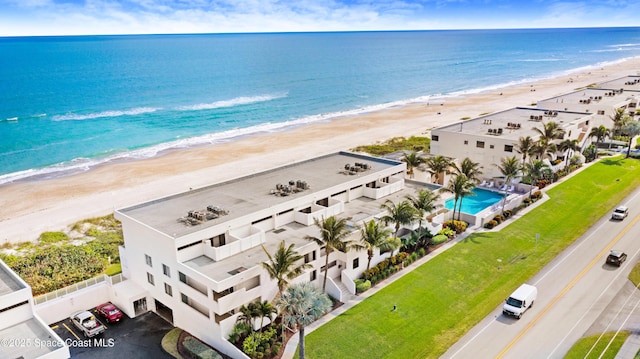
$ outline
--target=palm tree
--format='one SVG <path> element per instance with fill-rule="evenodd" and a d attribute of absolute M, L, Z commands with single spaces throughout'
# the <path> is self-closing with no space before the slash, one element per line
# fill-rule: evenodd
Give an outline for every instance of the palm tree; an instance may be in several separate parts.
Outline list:
<path fill-rule="evenodd" d="M 257 308 L 256 312 L 260 315 L 261 319 L 260 326 L 260 331 L 262 331 L 264 318 L 267 317 L 271 320 L 273 320 L 272 315 L 276 313 L 277 311 L 275 307 L 272 304 L 265 300 L 261 302 L 257 303 Z"/>
<path fill-rule="evenodd" d="M 468 180 L 478 183 L 482 174 L 481 167 L 479 163 L 473 161 L 467 157 L 461 163 L 458 167 L 455 163 L 453 166 L 455 173 L 460 174 L 464 174 Z"/>
<path fill-rule="evenodd" d="M 403 156 L 402 161 L 406 163 L 407 167 L 407 173 L 409 176 L 409 178 L 414 178 L 414 169 L 419 169 L 422 164 L 423 164 L 425 160 L 415 151 L 411 151 L 413 152 L 405 153 Z"/>
<path fill-rule="evenodd" d="M 365 225 L 361 229 L 361 241 L 363 245 L 367 250 L 368 260 L 367 267 L 365 273 L 368 273 L 370 267 L 370 263 L 373 257 L 375 248 L 379 248 L 381 252 L 392 251 L 398 248 L 402 244 L 395 238 L 390 238 L 391 231 L 385 228 L 381 228 L 377 222 L 373 220 L 363 224 Z M 369 279 L 366 276 L 365 279 Z"/>
<path fill-rule="evenodd" d="M 440 183 L 440 174 L 448 172 L 451 165 L 451 161 L 443 156 L 436 156 L 432 157 L 429 157 L 424 160 L 424 162 L 428 172 L 432 175 L 432 180 L 434 176 L 436 180 L 432 183 Z"/>
<path fill-rule="evenodd" d="M 305 326 L 309 325 L 318 318 L 330 311 L 332 304 L 328 296 L 310 283 L 306 282 L 291 285 L 283 294 L 279 300 L 277 305 L 283 314 L 283 322 L 292 327 L 298 327 L 299 333 L 299 342 L 298 346 L 300 359 L 304 359 L 305 354 L 304 333 Z"/>
<path fill-rule="evenodd" d="M 453 179 L 449 181 L 448 187 L 443 188 L 444 191 L 455 194 L 454 195 L 453 218 L 455 218 L 456 211 L 456 207 L 459 201 L 466 195 L 473 194 L 472 190 L 475 186 L 473 182 L 467 178 L 465 174 L 457 174 Z M 457 218 L 460 219 L 460 213 Z"/>
<path fill-rule="evenodd" d="M 537 182 L 537 181 L 551 174 L 552 171 L 547 164 L 540 160 L 534 160 L 526 163 L 523 169 L 524 176 L 530 183 L 530 188 L 529 195 L 531 199 L 532 188 Z"/>
<path fill-rule="evenodd" d="M 625 125 L 623 129 L 625 133 L 629 136 L 627 153 L 626 154 L 626 158 L 630 157 L 630 152 L 632 141 L 635 136 L 640 135 L 640 123 L 636 121 L 632 121 Z"/>
<path fill-rule="evenodd" d="M 565 164 L 565 168 L 567 168 L 569 164 L 569 160 L 571 156 L 572 152 L 579 151 L 580 151 L 580 146 L 577 144 L 579 143 L 577 139 L 565 139 L 558 145 L 558 149 L 563 152 L 566 152 Z"/>
<path fill-rule="evenodd" d="M 622 134 L 622 131 L 626 124 L 630 123 L 630 117 L 625 115 L 623 108 L 619 108 L 609 117 L 613 122 L 613 131 L 612 131 L 614 136 L 618 136 Z"/>
<path fill-rule="evenodd" d="M 242 305 L 239 309 L 241 314 L 236 321 L 249 325 L 252 331 L 254 331 L 254 319 L 260 316 L 259 307 L 258 301 L 252 302 L 247 305 Z"/>
<path fill-rule="evenodd" d="M 520 137 L 518 143 L 519 144 L 516 144 L 515 148 L 518 153 L 522 154 L 522 164 L 526 163 L 527 156 L 531 155 L 534 153 L 535 145 L 535 141 L 529 136 L 525 136 L 527 137 Z"/>
<path fill-rule="evenodd" d="M 535 152 L 541 156 L 541 160 L 545 154 L 550 153 L 555 153 L 556 149 L 556 145 L 552 141 L 563 138 L 565 134 L 565 130 L 560 127 L 559 124 L 553 121 L 551 121 L 544 124 L 542 129 L 535 127 L 532 129 L 539 135 L 539 139 L 536 143 L 537 149 Z"/>
<path fill-rule="evenodd" d="M 505 184 L 504 188 L 503 201 L 502 208 L 504 213 L 504 208 L 506 204 L 506 200 L 508 191 L 507 184 L 520 175 L 521 171 L 521 167 L 520 162 L 515 156 L 503 158 L 502 157 L 500 165 L 496 165 L 496 166 L 502 175 Z"/>
<path fill-rule="evenodd" d="M 387 225 L 390 223 L 394 223 L 394 238 L 396 238 L 401 225 L 408 225 L 412 223 L 416 218 L 416 213 L 414 209 L 409 201 L 405 200 L 397 204 L 397 205 L 388 199 L 380 206 L 387 211 L 387 214 L 380 219 Z"/>
<path fill-rule="evenodd" d="M 422 221 L 425 215 L 432 212 L 442 206 L 436 202 L 440 199 L 440 195 L 435 192 L 425 189 L 421 189 L 416 196 L 407 195 L 405 198 L 409 201 L 418 214 L 419 220 L 419 227 L 422 227 Z"/>
<path fill-rule="evenodd" d="M 602 126 L 592 128 L 589 134 L 589 137 L 596 137 L 596 149 L 599 148 L 599 144 L 606 138 L 611 136 L 611 130 L 607 129 L 604 125 L 600 125 Z"/>
<path fill-rule="evenodd" d="M 346 252 L 351 249 L 355 249 L 357 250 L 363 248 L 358 244 L 354 243 L 346 238 L 351 234 L 347 227 L 346 218 L 337 219 L 334 215 L 327 218 L 314 219 L 315 225 L 319 228 L 321 233 L 320 237 L 306 236 L 305 239 L 316 242 L 320 247 L 324 246 L 325 248 L 326 261 L 325 266 L 325 273 L 322 290 L 325 292 L 328 273 L 329 257 L 330 253 L 337 250 L 338 251 Z"/>
<path fill-rule="evenodd" d="M 269 260 L 261 263 L 262 267 L 268 272 L 270 278 L 277 281 L 278 291 L 278 296 L 280 296 L 289 283 L 288 281 L 297 277 L 302 274 L 304 270 L 311 267 L 309 264 L 304 264 L 296 265 L 297 262 L 304 258 L 294 250 L 294 244 L 289 245 L 286 249 L 284 240 L 282 240 L 273 256 L 268 252 L 263 245 L 262 248 Z"/>

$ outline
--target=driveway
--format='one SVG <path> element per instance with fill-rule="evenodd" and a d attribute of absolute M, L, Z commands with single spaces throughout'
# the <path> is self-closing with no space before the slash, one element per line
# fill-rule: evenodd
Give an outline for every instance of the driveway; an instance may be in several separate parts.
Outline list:
<path fill-rule="evenodd" d="M 165 352 L 161 346 L 161 341 L 164 335 L 174 327 L 151 311 L 132 319 L 125 315 L 120 323 L 107 324 L 108 329 L 102 334 L 89 340 L 67 319 L 50 326 L 69 346 L 71 358 L 111 359 L 116 358 L 161 358 L 172 359 L 173 357 Z"/>

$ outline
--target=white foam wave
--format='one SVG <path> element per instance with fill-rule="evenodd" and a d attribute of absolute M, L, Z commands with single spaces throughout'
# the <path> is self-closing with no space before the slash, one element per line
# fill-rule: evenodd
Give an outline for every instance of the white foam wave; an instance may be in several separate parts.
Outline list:
<path fill-rule="evenodd" d="M 565 59 L 553 58 L 543 58 L 539 59 L 529 59 L 515 60 L 518 62 L 551 62 L 562 61 Z"/>
<path fill-rule="evenodd" d="M 95 113 L 83 114 L 74 114 L 72 113 L 64 115 L 57 115 L 52 118 L 56 121 L 77 120 L 89 120 L 93 119 L 126 116 L 141 115 L 139 114 L 152 113 L 157 111 L 161 108 L 145 107 L 141 107 L 128 110 L 120 110 L 104 111 Z"/>
<path fill-rule="evenodd" d="M 193 111 L 202 110 L 207 110 L 221 108 L 231 107 L 241 105 L 245 105 L 255 103 L 264 102 L 286 97 L 288 95 L 285 93 L 283 94 L 270 95 L 254 96 L 248 96 L 238 97 L 230 100 L 226 100 L 218 101 L 210 103 L 205 103 L 187 106 L 181 106 L 176 109 L 180 110 L 195 110 Z"/>

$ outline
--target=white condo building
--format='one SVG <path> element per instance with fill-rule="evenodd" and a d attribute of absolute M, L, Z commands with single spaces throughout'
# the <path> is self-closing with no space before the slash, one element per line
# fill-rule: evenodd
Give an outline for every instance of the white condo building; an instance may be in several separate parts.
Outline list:
<path fill-rule="evenodd" d="M 63 340 L 46 324 L 35 314 L 31 287 L 25 282 L 0 259 L 0 358 L 45 359 L 65 359 L 70 357 L 69 349 Z"/>
<path fill-rule="evenodd" d="M 636 114 L 640 92 L 640 76 L 629 76 L 601 83 L 598 87 L 582 89 L 538 102 L 535 108 L 517 107 L 437 128 L 431 131 L 431 154 L 450 157 L 461 160 L 467 157 L 483 166 L 483 176 L 489 178 L 501 176 L 496 166 L 505 157 L 522 156 L 515 151 L 521 137 L 531 136 L 534 141 L 540 137 L 534 128 L 543 128 L 543 124 L 552 121 L 556 122 L 565 132 L 565 139 L 578 140 L 578 144 L 582 149 L 594 140 L 588 136 L 592 128 L 602 125 L 610 129 L 613 123 L 611 117 L 617 109 L 624 109 L 626 114 Z"/>
<path fill-rule="evenodd" d="M 406 165 L 402 162 L 343 152 L 339 152 L 202 188 L 192 190 L 119 210 L 114 213 L 122 223 L 125 243 L 121 250 L 123 275 L 143 292 L 147 308 L 156 312 L 177 326 L 184 329 L 232 357 L 244 357 L 227 339 L 239 315 L 238 308 L 256 300 L 272 300 L 277 292 L 277 286 L 260 264 L 268 259 L 261 246 L 273 254 L 281 241 L 293 246 L 312 267 L 294 281 L 310 281 L 320 286 L 326 270 L 328 274 L 327 293 L 340 300 L 348 293 L 355 293 L 355 281 L 367 267 L 367 251 L 334 252 L 330 254 L 328 268 L 324 268 L 326 259 L 323 248 L 304 236 L 321 236 L 313 220 L 334 215 L 346 219 L 353 230 L 350 240 L 360 239 L 358 226 L 385 213 L 379 206 L 387 199 L 397 202 L 409 194 L 413 195 L 426 184 L 404 180 Z M 377 252 L 371 266 L 383 260 Z"/>

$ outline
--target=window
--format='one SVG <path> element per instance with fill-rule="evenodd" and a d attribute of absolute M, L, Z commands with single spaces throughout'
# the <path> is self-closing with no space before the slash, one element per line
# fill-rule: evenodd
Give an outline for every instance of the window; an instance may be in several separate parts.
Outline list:
<path fill-rule="evenodd" d="M 317 279 L 317 271 L 315 270 L 310 273 L 310 281 L 313 281 Z"/>
<path fill-rule="evenodd" d="M 504 151 L 507 152 L 513 152 L 513 145 L 505 145 L 504 147 Z"/>
<path fill-rule="evenodd" d="M 479 148 L 484 148 L 485 146 L 485 142 L 483 141 L 477 141 L 476 143 L 476 147 Z"/>
<path fill-rule="evenodd" d="M 181 301 L 186 304 L 189 304 L 189 297 L 182 293 L 181 294 Z"/>
<path fill-rule="evenodd" d="M 166 283 L 164 283 L 164 285 L 165 293 L 170 296 L 172 296 L 172 289 L 171 285 L 170 285 Z"/>
<path fill-rule="evenodd" d="M 490 145 L 489 147 L 490 149 L 494 149 L 494 145 Z"/>
<path fill-rule="evenodd" d="M 152 259 L 149 255 L 145 254 L 145 261 L 148 266 L 150 267 L 154 266 L 152 264 Z"/>
<path fill-rule="evenodd" d="M 152 274 L 148 272 L 147 273 L 147 278 L 148 282 L 152 285 L 156 285 L 154 283 L 154 278 L 153 274 Z"/>
<path fill-rule="evenodd" d="M 163 264 L 162 263 L 163 269 L 163 274 L 168 277 L 171 277 L 170 273 L 170 269 L 167 265 Z"/>
<path fill-rule="evenodd" d="M 468 145 L 468 140 L 464 140 L 464 145 Z"/>
<path fill-rule="evenodd" d="M 353 261 L 353 269 L 355 269 L 359 267 L 359 258 L 355 258 Z"/>
<path fill-rule="evenodd" d="M 439 136 L 437 135 L 432 135 L 432 141 L 437 141 L 435 142 L 439 141 Z"/>
<path fill-rule="evenodd" d="M 179 272 L 179 280 L 184 283 L 187 283 L 187 279 L 185 274 L 181 272 Z"/>

